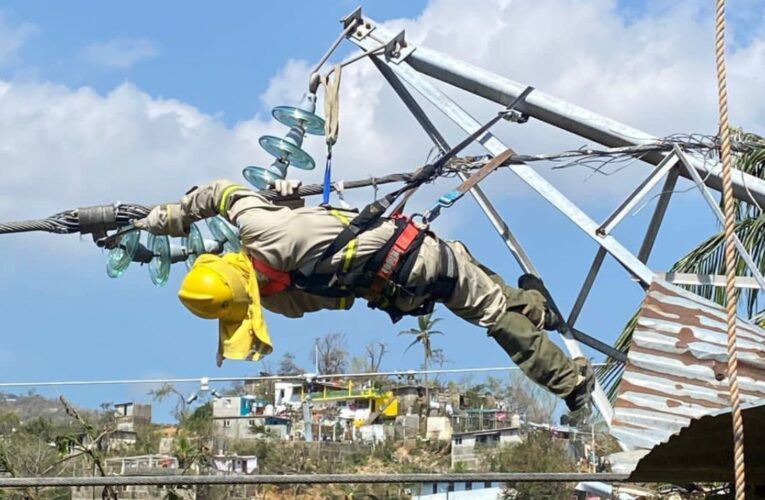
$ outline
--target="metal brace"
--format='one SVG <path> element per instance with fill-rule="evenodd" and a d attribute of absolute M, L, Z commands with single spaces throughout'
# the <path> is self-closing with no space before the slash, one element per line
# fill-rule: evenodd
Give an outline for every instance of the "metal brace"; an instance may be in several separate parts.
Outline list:
<path fill-rule="evenodd" d="M 357 40 L 361 40 L 367 37 L 376 27 L 368 20 L 364 20 L 362 14 L 361 6 L 359 6 L 350 14 L 341 20 L 344 29 L 346 29 L 350 26 L 355 24 L 356 28 L 355 30 L 351 32 L 349 36 Z"/>
<path fill-rule="evenodd" d="M 405 59 L 415 50 L 415 46 L 407 44 L 405 37 L 405 30 L 402 30 L 389 41 L 385 45 L 384 55 L 386 60 L 395 64 L 398 64 Z"/>

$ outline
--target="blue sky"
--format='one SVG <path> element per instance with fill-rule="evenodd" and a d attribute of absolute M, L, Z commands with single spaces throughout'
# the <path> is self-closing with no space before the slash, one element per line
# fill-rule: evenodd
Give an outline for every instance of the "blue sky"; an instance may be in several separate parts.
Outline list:
<path fill-rule="evenodd" d="M 12 91 L 5 109 L 13 108 L 0 139 L 0 160 L 7 164 L 10 183 L 0 190 L 0 218 L 31 218 L 82 204 L 121 201 L 151 202 L 178 198 L 188 186 L 219 176 L 236 177 L 243 166 L 266 159 L 251 143 L 274 126 L 269 107 L 301 92 L 304 69 L 320 56 L 339 31 L 338 19 L 353 9 L 357 2 L 232 2 L 220 5 L 173 2 L 81 3 L 8 2 L 0 12 L 0 78 Z M 364 2 L 364 12 L 380 22 L 399 19 L 414 39 L 425 38 L 427 44 L 655 133 L 715 130 L 709 14 L 697 2 L 600 1 L 577 8 L 573 2 L 489 2 L 480 10 L 447 1 Z M 121 280 L 110 280 L 103 271 L 104 257 L 86 238 L 34 234 L 3 237 L 0 253 L 5 293 L 0 309 L 4 324 L 0 350 L 0 381 L 248 375 L 261 369 L 257 364 L 226 362 L 221 370 L 214 366 L 215 325 L 187 314 L 174 295 L 185 268 L 175 265 L 168 287 L 153 288 L 144 269 L 131 268 Z M 347 179 L 407 169 L 424 158 L 431 146 L 369 68 L 347 75 L 341 96 L 343 122 L 335 168 Z M 508 173 L 498 173 L 486 188 L 533 258 L 565 312 L 570 308 L 596 249 L 587 237 Z M 346 333 L 352 353 L 361 354 L 368 340 L 386 340 L 391 352 L 382 363 L 385 369 L 418 368 L 420 351 L 403 352 L 407 342 L 395 333 L 414 324 L 410 318 L 392 326 L 385 315 L 359 304 L 349 313 L 319 313 L 297 320 L 267 317 L 278 349 L 271 363 L 290 350 L 307 369 L 313 337 L 335 331 Z M 732 19 L 737 48 L 731 60 L 734 119 L 753 129 L 763 125 L 764 109 L 745 98 L 758 95 L 763 35 L 762 9 L 742 0 L 739 5 L 752 15 Z M 612 260 L 607 262 L 579 326 L 612 341 L 641 300 L 641 292 Z M 438 222 L 436 229 L 449 237 L 463 239 L 479 259 L 514 282 L 519 270 L 475 205 L 467 198 Z M 605 179 L 587 177 L 587 172 L 543 170 L 545 175 L 597 219 L 602 219 L 647 171 L 638 166 Z M 694 193 L 676 196 L 651 265 L 663 270 L 716 226 Z M 436 339 L 456 368 L 508 364 L 506 356 L 478 328 L 470 327 L 439 308 L 446 337 Z M 521 129 L 502 125 L 501 136 L 523 151 L 550 151 L 580 146 L 584 141 L 532 123 Z M 146 399 L 144 387 L 60 389 L 77 402 L 94 406 L 103 401 Z M 632 250 L 638 249 L 651 205 L 619 226 L 615 234 Z M 145 107 L 150 117 L 171 107 L 177 121 L 158 124 L 136 118 Z M 454 92 L 479 117 L 488 116 L 496 108 Z M 424 206 L 453 183 L 442 182 L 422 195 L 414 206 Z M 462 135 L 439 119 L 454 144 Z M 306 146 L 321 163 L 321 142 Z M 292 172 L 309 182 L 319 174 Z M 369 199 L 367 192 L 353 199 L 359 204 Z M 340 56 L 353 51 L 344 44 Z M 672 22 L 677 34 L 664 29 Z"/>
<path fill-rule="evenodd" d="M 49 5 L 21 2 L 6 4 L 5 14 L 13 21 L 31 22 L 39 27 L 39 35 L 32 36 L 21 52 L 16 65 L 5 69 L 11 75 L 20 68 L 30 67 L 38 79 L 53 81 L 75 87 L 86 85 L 105 93 L 128 79 L 151 95 L 175 98 L 194 105 L 202 111 L 213 114 L 220 113 L 227 124 L 251 117 L 254 113 L 271 111 L 262 107 L 257 96 L 266 89 L 270 78 L 290 58 L 318 59 L 338 32 L 339 19 L 354 9 L 357 2 L 340 1 L 327 5 L 317 2 L 302 1 L 283 4 L 276 2 L 230 2 L 224 7 L 215 4 L 141 1 L 119 5 L 76 1 L 68 4 L 56 3 Z M 156 50 L 157 56 L 141 60 L 126 71 L 122 68 L 97 67 L 87 56 L 87 46 L 115 39 L 147 40 Z M 365 3 L 364 12 L 383 20 L 395 17 L 412 17 L 421 11 L 426 2 L 416 0 L 391 2 L 375 1 Z"/>

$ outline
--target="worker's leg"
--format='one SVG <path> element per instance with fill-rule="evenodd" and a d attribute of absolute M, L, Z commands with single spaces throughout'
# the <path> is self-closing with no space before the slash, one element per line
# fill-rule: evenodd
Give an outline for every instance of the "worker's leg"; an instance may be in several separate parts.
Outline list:
<path fill-rule="evenodd" d="M 488 334 L 494 338 L 528 377 L 562 397 L 568 396 L 581 381 L 577 365 L 570 359 L 550 340 L 545 332 L 536 326 L 540 321 L 540 293 L 508 287 L 498 275 L 475 260 L 461 242 L 449 242 L 457 261 L 458 279 L 454 292 L 446 304 L 455 314 L 472 323 L 488 328 Z"/>

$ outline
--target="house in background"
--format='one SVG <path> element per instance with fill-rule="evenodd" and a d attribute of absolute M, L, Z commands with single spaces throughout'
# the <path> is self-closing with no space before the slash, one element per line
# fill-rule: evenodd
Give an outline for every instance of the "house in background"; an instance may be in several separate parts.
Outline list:
<path fill-rule="evenodd" d="M 142 426 L 147 426 L 151 424 L 152 405 L 146 404 L 136 404 L 132 402 L 114 404 L 114 416 L 116 423 L 116 429 L 108 438 L 108 443 L 107 447 L 109 451 L 116 451 L 120 449 L 134 445 L 137 441 L 137 433 L 136 428 Z"/>
<path fill-rule="evenodd" d="M 457 464 L 461 464 L 468 468 L 476 468 L 479 464 L 481 451 L 486 449 L 500 446 L 506 444 L 518 443 L 522 442 L 521 429 L 520 425 L 487 430 L 453 433 L 451 439 L 451 465 L 453 469 Z"/>
<path fill-rule="evenodd" d="M 152 406 L 149 404 L 136 404 L 132 402 L 114 404 L 114 415 L 116 422 L 117 430 L 135 431 L 136 426 L 151 424 L 152 416 Z"/>
<path fill-rule="evenodd" d="M 231 440 L 236 439 L 254 439 L 263 436 L 265 431 L 277 436 L 282 439 L 287 439 L 291 431 L 291 423 L 290 419 L 274 415 L 274 406 L 267 401 L 250 396 L 221 397 L 213 401 L 213 432 L 215 437 Z"/>
<path fill-rule="evenodd" d="M 258 458 L 253 455 L 216 455 L 211 458 L 211 464 L 217 475 L 238 474 L 254 474 L 258 468 Z"/>
<path fill-rule="evenodd" d="M 425 482 L 413 489 L 412 500 L 478 500 L 497 499 L 502 498 L 503 488 L 503 484 L 498 482 L 468 482 L 446 483 Z"/>

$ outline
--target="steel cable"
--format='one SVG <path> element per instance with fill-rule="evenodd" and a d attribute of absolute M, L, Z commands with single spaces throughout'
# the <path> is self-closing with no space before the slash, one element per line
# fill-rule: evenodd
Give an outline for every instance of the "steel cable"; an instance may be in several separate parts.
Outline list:
<path fill-rule="evenodd" d="M 680 144 L 686 149 L 699 151 L 703 154 L 708 155 L 720 146 L 713 136 L 708 136 L 689 134 L 677 134 L 653 142 L 634 146 L 601 149 L 583 148 L 554 153 L 534 155 L 518 154 L 510 158 L 508 164 L 519 162 L 553 162 L 555 170 L 578 166 L 592 169 L 596 173 L 608 175 L 614 172 L 605 172 L 603 167 L 610 164 L 618 164 L 640 158 L 651 152 L 667 152 L 672 150 L 675 144 Z M 62 234 L 76 233 L 80 231 L 78 210 L 70 210 L 41 219 L 0 223 L 0 234 L 40 231 Z M 479 169 L 490 159 L 485 157 L 452 158 L 438 175 L 447 178 Z M 354 189 L 391 183 L 410 181 L 417 172 L 388 174 L 384 176 L 344 182 L 343 189 Z M 128 203 L 115 205 L 116 225 L 120 227 L 127 225 L 134 219 L 145 217 L 152 207 Z M 284 199 L 276 191 L 266 190 L 259 191 L 260 195 L 270 200 L 293 199 L 310 196 L 321 195 L 323 191 L 323 184 L 312 184 L 299 187 L 294 195 Z M 753 140 L 733 141 L 728 137 L 729 147 L 736 151 L 746 153 L 763 147 L 762 142 Z M 337 182 L 331 188 L 337 192 Z"/>
<path fill-rule="evenodd" d="M 194 485 L 277 484 L 382 484 L 478 482 L 568 482 L 593 481 L 614 482 L 628 481 L 628 474 L 610 473 L 530 472 L 488 473 L 478 473 L 421 473 L 399 474 L 264 474 L 242 475 L 178 475 L 156 476 L 124 476 L 56 477 L 0 477 L 0 488 L 43 487 L 110 486 L 145 485 Z"/>
<path fill-rule="evenodd" d="M 727 358 L 729 390 L 731 405 L 733 429 L 735 495 L 736 500 L 745 500 L 746 490 L 744 446 L 744 430 L 738 382 L 737 331 L 737 291 L 735 286 L 736 272 L 735 221 L 735 208 L 732 183 L 732 164 L 731 142 L 728 112 L 728 103 L 725 52 L 725 0 L 716 0 L 716 18 L 715 53 L 719 104 L 720 152 L 722 167 L 722 194 L 724 213 L 727 330 L 728 334 L 727 345 Z"/>

